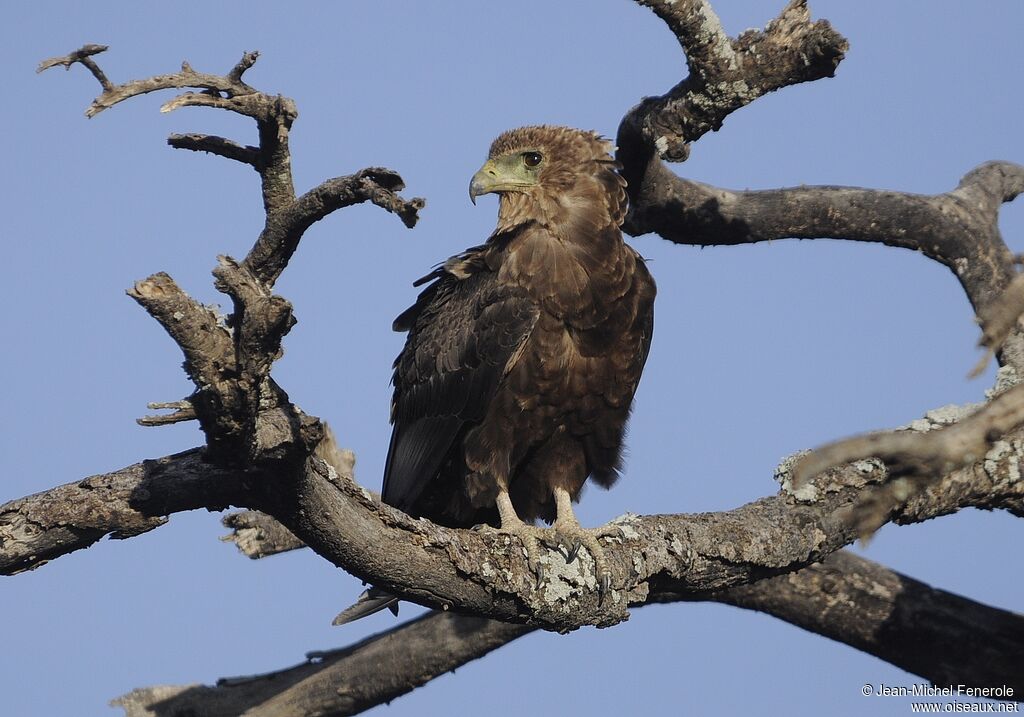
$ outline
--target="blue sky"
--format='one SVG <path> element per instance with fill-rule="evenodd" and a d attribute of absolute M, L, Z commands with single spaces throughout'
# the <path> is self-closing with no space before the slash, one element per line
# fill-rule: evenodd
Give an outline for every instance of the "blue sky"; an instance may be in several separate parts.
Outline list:
<path fill-rule="evenodd" d="M 331 421 L 342 443 L 358 452 L 357 479 L 378 488 L 387 442 L 390 363 L 402 344 L 389 323 L 416 295 L 410 284 L 438 261 L 487 237 L 494 224 L 494 200 L 470 206 L 465 189 L 493 137 L 509 127 L 546 122 L 614 132 L 620 117 L 642 96 L 664 92 L 686 72 L 676 41 L 652 14 L 626 0 L 469 2 L 207 3 L 185 0 L 168 7 L 141 2 L 6 4 L 0 62 L 5 91 L 4 249 L 9 267 L 0 288 L 6 428 L 0 437 L 3 501 L 199 444 L 195 426 L 142 429 L 133 422 L 149 401 L 175 400 L 190 393 L 174 344 L 122 291 L 135 280 L 162 269 L 203 302 L 219 302 L 208 275 L 220 252 L 242 257 L 261 227 L 262 211 L 255 173 L 227 160 L 168 149 L 166 134 L 200 130 L 254 143 L 253 123 L 211 110 L 156 111 L 171 95 L 142 97 L 86 121 L 82 114 L 99 87 L 81 68 L 34 75 L 37 62 L 94 41 L 112 46 L 98 61 L 114 82 L 175 70 L 185 58 L 198 70 L 225 73 L 247 49 L 263 53 L 246 80 L 299 103 L 291 144 L 297 189 L 371 165 L 395 168 L 428 204 L 414 231 L 375 207 L 350 208 L 312 227 L 278 286 L 299 316 L 274 375 L 300 406 Z M 784 455 L 848 434 L 900 425 L 944 404 L 980 400 L 993 375 L 968 382 L 978 334 L 969 306 L 949 271 L 912 252 L 836 241 L 793 241 L 700 251 L 647 236 L 634 239 L 660 285 L 654 346 L 636 402 L 625 476 L 610 493 L 591 488 L 578 511 L 583 524 L 596 525 L 622 513 L 721 511 L 775 491 L 771 470 Z M 5 715 L 112 714 L 105 701 L 140 685 L 199 682 L 274 669 L 300 661 L 305 651 L 345 645 L 395 624 L 387 613 L 342 629 L 329 621 L 360 590 L 358 582 L 307 551 L 251 562 L 223 543 L 217 514 L 175 515 L 168 526 L 130 541 L 108 541 L 1 584 L 5 647 L 0 679 Z M 813 14 L 830 19 L 852 45 L 835 78 L 783 90 L 732 115 L 719 132 L 702 138 L 678 173 L 732 189 L 838 183 L 928 193 L 947 191 L 972 167 L 990 158 L 1024 161 L 1019 36 L 1024 8 L 1017 0 L 902 2 L 811 0 Z M 905 699 L 861 697 L 863 683 L 910 685 L 918 679 L 871 657 L 764 616 L 714 604 L 645 607 L 616 629 L 526 637 L 373 713 L 403 716 L 486 711 L 487 715 L 673 713 L 906 714 Z M 1022 523 L 1005 515 L 968 512 L 917 526 L 884 528 L 862 553 L 911 576 L 984 602 L 1019 611 Z M 717 8 L 729 33 L 762 26 L 784 3 L 722 0 Z M 1024 209 L 1010 204 L 1000 220 L 1011 249 L 1022 251 Z"/>

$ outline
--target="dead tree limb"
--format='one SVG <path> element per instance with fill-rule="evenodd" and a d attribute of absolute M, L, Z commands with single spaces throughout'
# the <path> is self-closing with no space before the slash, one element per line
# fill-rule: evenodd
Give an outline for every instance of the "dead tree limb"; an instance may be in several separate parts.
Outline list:
<path fill-rule="evenodd" d="M 42 62 L 38 70 L 81 63 L 89 69 L 104 89 L 85 113 L 90 117 L 127 99 L 155 91 L 192 88 L 200 91 L 182 93 L 163 105 L 162 112 L 185 106 L 216 107 L 254 118 L 261 138 L 258 147 L 244 147 L 224 138 L 205 135 L 173 135 L 168 142 L 175 147 L 209 152 L 251 164 L 260 176 L 266 219 L 265 227 L 244 261 L 221 257 L 214 272 L 216 288 L 232 297 L 234 312 L 225 318 L 190 298 L 167 274 L 160 273 L 138 282 L 128 291 L 168 332 L 185 354 L 185 368 L 197 389 L 187 400 L 207 437 L 206 457 L 221 464 L 254 465 L 260 461 L 303 460 L 321 439 L 317 420 L 301 415 L 269 375 L 272 364 L 281 354 L 281 341 L 295 322 L 289 302 L 271 292 L 273 285 L 287 265 L 306 228 L 338 209 L 368 200 L 398 215 L 409 228 L 415 225 L 422 199 L 405 200 L 397 194 L 404 186 L 398 173 L 376 167 L 326 181 L 299 198 L 295 196 L 287 138 L 298 111 L 292 99 L 261 93 L 241 80 L 259 55 L 249 51 L 225 76 L 196 72 L 186 61 L 179 72 L 113 85 L 92 58 L 107 47 L 89 44 L 71 54 Z M 171 420 L 148 416 L 142 423 L 149 426 L 185 419 L 191 411 L 181 407 Z M 263 424 L 292 426 L 291 436 L 282 437 Z"/>
<path fill-rule="evenodd" d="M 144 461 L 115 472 L 90 477 L 5 504 L 0 510 L 0 574 L 9 575 L 37 568 L 64 554 L 89 547 L 107 535 L 120 539 L 133 537 L 165 524 L 174 512 L 204 508 L 215 510 L 229 507 L 247 478 L 240 470 L 219 468 L 203 460 L 201 448 L 154 461 Z"/>
<path fill-rule="evenodd" d="M 687 54 L 689 75 L 662 97 L 647 98 L 627 113 L 618 128 L 618 157 L 629 185 L 630 211 L 624 230 L 635 236 L 651 232 L 677 243 L 703 246 L 743 244 L 783 238 L 829 238 L 873 242 L 917 250 L 953 270 L 976 311 L 981 311 L 1001 295 L 1016 274 L 1013 256 L 1000 235 L 997 222 L 1000 206 L 1024 192 L 1024 167 L 1008 162 L 989 162 L 970 171 L 953 191 L 934 196 L 845 187 L 802 187 L 762 191 L 730 191 L 678 177 L 665 163 L 686 160 L 690 144 L 707 132 L 719 129 L 727 115 L 765 94 L 787 86 L 832 76 L 849 45 L 824 19 L 812 23 L 806 0 L 791 0 L 780 15 L 762 31 L 749 31 L 730 39 L 707 0 L 640 0 L 666 22 Z M 1005 363 L 1024 369 L 1024 344 L 1017 334 L 1006 347 Z"/>
<path fill-rule="evenodd" d="M 768 614 L 810 631 L 844 643 L 925 678 L 936 685 L 970 684 L 977 686 L 1005 685 L 1013 688 L 1012 700 L 1024 700 L 1024 618 L 1021 614 L 993 608 L 935 588 L 842 550 L 812 567 L 716 595 L 715 600 Z"/>
<path fill-rule="evenodd" d="M 963 466 L 984 464 L 987 456 L 995 457 L 1013 449 L 1006 441 L 1009 433 L 1024 424 L 1024 384 L 1018 384 L 959 420 L 946 426 L 927 426 L 924 431 L 906 430 L 865 435 L 839 441 L 822 447 L 800 458 L 793 470 L 793 489 L 796 494 L 815 476 L 834 466 L 872 459 L 883 462 L 888 474 L 883 484 L 865 492 L 850 510 L 849 516 L 862 538 L 867 538 L 891 518 L 892 513 L 934 482 Z M 1024 517 L 1024 502 L 1018 494 L 1001 506 L 1017 516 Z"/>
<path fill-rule="evenodd" d="M 625 116 L 619 128 L 619 157 L 632 190 L 631 197 L 640 196 L 644 166 L 656 158 L 676 162 L 685 160 L 689 154 L 689 145 L 708 132 L 718 130 L 728 115 L 764 95 L 784 87 L 832 76 L 848 47 L 847 41 L 824 20 L 811 22 L 806 0 L 791 0 L 778 17 L 769 23 L 763 31 L 749 30 L 733 40 L 727 35 L 708 0 L 637 0 L 638 4 L 651 8 L 676 36 L 686 56 L 689 74 L 664 96 L 646 98 Z"/>
<path fill-rule="evenodd" d="M 833 238 L 876 243 L 916 250 L 952 269 L 977 312 L 998 298 L 1016 274 L 1013 255 L 1003 241 L 998 228 L 998 213 L 1002 202 L 1014 199 L 1024 188 L 1024 167 L 1008 162 L 988 162 L 968 172 L 956 188 L 947 193 L 930 196 L 880 190 L 845 187 L 811 186 L 758 191 L 731 191 L 680 178 L 659 161 L 650 171 L 641 197 L 632 206 L 628 229 L 634 236 L 652 231 L 675 243 L 705 246 L 746 244 L 787 238 Z"/>
<path fill-rule="evenodd" d="M 269 467 L 238 468 L 235 478 L 226 480 L 224 469 L 203 462 L 198 450 L 89 479 L 85 485 L 116 485 L 117 489 L 98 497 L 110 517 L 105 532 L 119 532 L 166 515 L 166 510 L 200 507 L 205 483 L 218 481 L 209 508 L 222 508 L 227 503 L 257 508 L 273 516 L 319 554 L 357 576 L 415 602 L 437 608 L 449 607 L 481 616 L 566 632 L 584 625 L 610 625 L 628 618 L 628 607 L 647 603 L 652 592 L 665 591 L 698 596 L 792 571 L 821 560 L 857 538 L 857 525 L 850 517 L 850 508 L 888 478 L 878 462 L 862 461 L 825 472 L 799 490 L 793 490 L 790 461 L 777 471 L 783 490 L 778 494 L 723 513 L 643 516 L 624 516 L 616 521 L 625 534 L 605 547 L 614 578 L 611 598 L 598 602 L 591 562 L 567 564 L 560 553 L 552 550 L 546 557 L 550 580 L 538 590 L 526 565 L 522 548 L 503 536 L 443 528 L 392 509 L 318 459 L 311 459 L 300 471 L 282 463 L 275 474 Z M 89 488 L 72 484 L 0 507 L 0 524 L 5 531 L 0 563 L 6 573 L 35 567 L 44 551 L 47 558 L 92 544 L 97 536 L 76 537 L 75 526 L 99 530 Z M 908 505 L 891 509 L 886 518 L 903 522 L 921 521 L 965 507 L 1020 509 L 1024 504 L 1024 481 L 1016 480 L 1024 454 L 1024 435 L 1007 436 L 1009 450 L 980 457 L 975 464 L 951 472 Z M 48 507 L 58 500 L 66 507 L 55 523 L 47 523 Z M 179 493 L 198 485 L 190 502 Z M 277 426 L 282 436 L 289 436 L 287 425 Z"/>
<path fill-rule="evenodd" d="M 306 662 L 287 669 L 266 674 L 220 680 L 216 685 L 166 686 L 137 689 L 115 700 L 114 704 L 125 709 L 126 717 L 184 717 L 189 714 L 210 717 L 233 717 L 243 713 L 252 717 L 306 717 L 311 714 L 333 717 L 356 714 L 406 693 L 533 630 L 529 627 L 449 613 L 434 612 L 343 649 L 311 653 Z"/>
<path fill-rule="evenodd" d="M 665 591 L 652 593 L 648 603 L 703 599 L 759 611 L 875 655 L 937 684 L 1005 685 L 1024 695 L 1024 676 L 1017 667 L 1024 659 L 1024 617 L 938 590 L 842 550 L 826 560 L 796 572 L 700 598 Z M 252 717 L 288 717 L 312 713 L 337 717 L 352 715 L 388 701 L 528 633 L 534 628 L 436 611 L 343 649 L 312 653 L 306 663 L 280 671 L 244 678 L 227 678 L 212 686 L 161 686 L 134 690 L 116 701 L 130 717 L 180 717 L 187 714 L 234 715 L 249 709 Z M 966 665 L 954 655 L 969 653 L 973 659 Z M 299 704 L 306 712 L 294 711 Z"/>

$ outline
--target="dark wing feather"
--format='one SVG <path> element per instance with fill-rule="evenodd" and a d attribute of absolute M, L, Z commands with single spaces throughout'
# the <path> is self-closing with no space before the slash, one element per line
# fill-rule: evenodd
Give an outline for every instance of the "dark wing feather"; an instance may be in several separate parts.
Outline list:
<path fill-rule="evenodd" d="M 435 478 L 466 425 L 481 422 L 510 362 L 531 333 L 538 316 L 538 307 L 520 288 L 499 283 L 494 272 L 477 263 L 463 279 L 444 269 L 434 272 L 435 281 L 422 292 L 416 303 L 396 319 L 394 329 L 410 331 L 405 347 L 396 360 L 393 381 L 395 388 L 392 409 L 393 431 L 386 464 L 382 495 L 383 501 L 412 514 L 423 489 Z"/>

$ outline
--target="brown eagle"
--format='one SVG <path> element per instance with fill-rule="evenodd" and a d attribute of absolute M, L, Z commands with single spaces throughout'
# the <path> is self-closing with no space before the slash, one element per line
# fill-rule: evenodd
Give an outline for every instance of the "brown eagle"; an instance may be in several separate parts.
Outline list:
<path fill-rule="evenodd" d="M 500 530 L 520 536 L 540 584 L 539 541 L 565 546 L 570 562 L 582 545 L 594 556 L 601 594 L 609 588 L 609 575 L 598 539 L 602 532 L 582 530 L 571 509 L 588 478 L 607 488 L 617 479 L 625 427 L 652 338 L 655 285 L 640 254 L 624 243 L 620 229 L 627 209 L 625 186 L 607 141 L 594 133 L 554 126 L 533 126 L 508 131 L 493 141 L 487 161 L 471 180 L 470 199 L 492 192 L 499 195 L 498 226 L 484 244 L 463 251 L 414 285 L 429 283 L 412 306 L 394 321 L 394 330 L 409 332 L 405 345 L 394 365 L 393 429 L 384 476 L 382 500 L 408 514 L 453 527 L 500 523 Z M 554 523 L 552 531 L 531 524 L 538 518 Z M 372 590 L 364 599 L 384 596 Z"/>

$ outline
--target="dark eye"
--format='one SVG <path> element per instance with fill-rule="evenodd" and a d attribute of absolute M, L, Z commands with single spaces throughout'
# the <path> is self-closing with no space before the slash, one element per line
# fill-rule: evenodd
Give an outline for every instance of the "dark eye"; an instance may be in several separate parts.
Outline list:
<path fill-rule="evenodd" d="M 524 164 L 528 167 L 536 167 L 542 162 L 542 155 L 537 152 L 529 151 L 531 152 L 524 152 L 522 156 Z"/>

